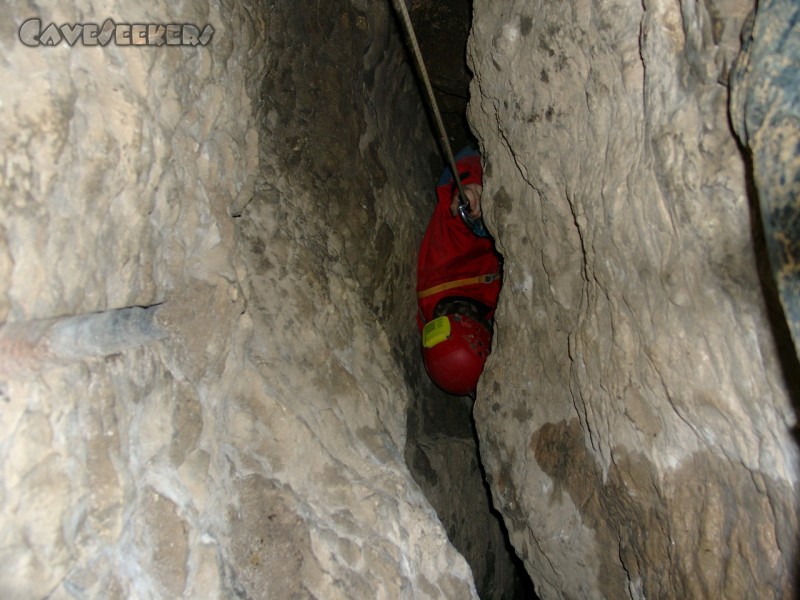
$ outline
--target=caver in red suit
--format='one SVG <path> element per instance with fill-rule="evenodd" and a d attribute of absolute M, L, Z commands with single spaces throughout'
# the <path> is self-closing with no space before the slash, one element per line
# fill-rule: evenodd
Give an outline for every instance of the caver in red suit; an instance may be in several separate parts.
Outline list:
<path fill-rule="evenodd" d="M 453 216 L 451 209 L 452 198 L 458 193 L 449 167 L 443 173 L 437 185 L 438 200 L 421 245 L 417 267 L 418 325 L 422 333 L 423 357 L 429 376 L 444 391 L 457 395 L 473 394 L 491 347 L 493 318 L 501 285 L 501 260 L 496 252 L 493 239 L 485 233 L 481 219 L 476 229 L 486 237 L 478 236 L 459 215 Z M 478 152 L 470 147 L 456 154 L 456 165 L 463 184 L 482 184 L 482 168 Z"/>

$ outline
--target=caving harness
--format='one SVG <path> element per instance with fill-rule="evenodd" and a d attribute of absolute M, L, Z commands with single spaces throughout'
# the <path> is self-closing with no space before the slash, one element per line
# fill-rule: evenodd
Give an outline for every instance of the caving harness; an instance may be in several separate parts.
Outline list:
<path fill-rule="evenodd" d="M 473 284 L 481 283 L 488 284 L 495 281 L 500 277 L 499 273 L 494 273 L 490 274 L 484 275 L 460 279 L 448 282 L 442 283 L 424 290 L 417 292 L 417 298 L 420 299 L 429 297 L 441 292 Z"/>

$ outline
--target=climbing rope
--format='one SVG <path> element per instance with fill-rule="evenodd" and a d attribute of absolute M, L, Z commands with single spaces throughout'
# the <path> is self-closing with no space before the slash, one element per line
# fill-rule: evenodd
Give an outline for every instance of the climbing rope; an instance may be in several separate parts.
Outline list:
<path fill-rule="evenodd" d="M 440 138 L 440 145 L 451 170 L 461 198 L 462 205 L 468 201 L 457 169 L 447 134 L 433 91 L 408 11 L 404 0 L 392 0 L 395 9 L 399 16 L 405 30 L 412 54 L 415 60 L 419 75 L 423 83 L 429 108 L 433 115 Z M 463 218 L 467 218 L 464 211 L 460 211 Z"/>

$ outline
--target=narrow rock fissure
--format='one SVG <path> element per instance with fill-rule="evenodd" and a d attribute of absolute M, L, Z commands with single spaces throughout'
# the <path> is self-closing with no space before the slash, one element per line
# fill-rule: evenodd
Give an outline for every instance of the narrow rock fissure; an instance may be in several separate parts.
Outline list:
<path fill-rule="evenodd" d="M 522 562 L 515 552 L 500 514 L 492 505 L 491 492 L 481 460 L 470 398 L 447 395 L 430 382 L 418 356 L 418 361 L 406 361 L 405 370 L 413 398 L 408 408 L 406 460 L 413 476 L 433 505 L 453 544 L 466 558 L 472 569 L 478 594 L 484 600 L 536 599 L 534 588 Z M 479 146 L 470 128 L 466 115 L 471 77 L 466 61 L 466 45 L 471 25 L 472 0 L 454 0 L 447 2 L 416 0 L 411 4 L 411 16 L 453 152 L 468 145 Z M 429 196 L 432 209 L 435 196 L 432 187 Z M 431 180 L 438 178 L 439 171 L 431 172 Z M 418 353 L 416 346 L 411 353 Z"/>
<path fill-rule="evenodd" d="M 255 0 L 132 3 L 76 0 L 68 12 L 47 3 L 9 2 L 1 28 L 0 177 L 0 598 L 492 599 L 796 598 L 798 589 L 798 343 L 800 339 L 798 85 L 800 3 L 745 0 L 541 3 L 452 0 L 405 0 L 428 44 L 423 43 L 455 151 L 477 136 L 485 165 L 482 208 L 505 260 L 493 349 L 474 399 L 440 393 L 424 372 L 416 323 L 415 268 L 443 163 L 389 1 Z M 214 30 L 200 45 L 195 33 Z"/>
<path fill-rule="evenodd" d="M 412 383 L 413 395 L 408 414 L 408 439 L 406 449 L 406 461 L 412 474 L 429 499 L 443 524 L 453 545 L 464 555 L 472 569 L 477 591 L 482 599 L 529 599 L 535 597 L 532 583 L 511 544 L 500 514 L 493 508 L 490 491 L 480 457 L 477 438 L 472 422 L 472 403 L 469 398 L 448 396 L 426 381 L 425 371 L 419 370 L 418 381 Z"/>
<path fill-rule="evenodd" d="M 470 398 L 445 395 L 430 382 L 422 364 L 412 302 L 416 257 L 421 236 L 435 204 L 435 184 L 443 165 L 424 110 L 396 98 L 418 94 L 396 21 L 392 17 L 383 23 L 352 5 L 321 4 L 311 13 L 299 13 L 288 3 L 274 3 L 266 35 L 280 51 L 268 56 L 261 93 L 263 122 L 261 168 L 264 175 L 260 191 L 237 219 L 254 275 L 251 294 L 258 320 L 263 312 L 266 328 L 275 326 L 264 299 L 271 297 L 266 280 L 276 267 L 275 258 L 284 261 L 286 269 L 312 271 L 304 283 L 317 293 L 354 277 L 354 289 L 384 329 L 408 391 L 405 462 L 436 512 L 451 542 L 470 565 L 478 594 L 485 600 L 510 600 L 535 597 L 528 575 L 512 549 L 500 515 L 494 509 L 479 454 Z M 454 151 L 475 142 L 465 117 L 470 81 L 465 55 L 471 16 L 470 0 L 446 3 L 413 3 L 412 10 Z M 311 195 L 311 209 L 299 214 L 286 200 L 297 195 Z M 326 380 L 325 387 L 335 391 L 340 376 L 334 370 Z M 393 202 L 386 190 L 396 186 L 402 198 Z M 319 311 L 309 305 L 307 319 L 319 319 Z M 270 259 L 270 252 L 284 245 L 286 252 Z M 271 173 L 287 174 L 278 182 Z"/>

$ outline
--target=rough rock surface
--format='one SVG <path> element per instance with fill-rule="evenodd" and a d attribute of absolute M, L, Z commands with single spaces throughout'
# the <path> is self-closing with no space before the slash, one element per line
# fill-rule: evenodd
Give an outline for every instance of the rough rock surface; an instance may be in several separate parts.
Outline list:
<path fill-rule="evenodd" d="M 420 116 L 422 108 L 386 7 L 363 2 L 318 3 L 301 12 L 294 2 L 127 3 L 40 2 L 8 6 L 0 31 L 2 89 L 0 115 L 0 321 L 29 327 L 1 349 L 10 355 L 25 349 L 36 320 L 162 303 L 155 318 L 167 338 L 103 357 L 53 363 L 48 340 L 33 348 L 23 371 L 5 375 L 0 423 L 0 596 L 7 598 L 475 598 L 471 573 L 404 464 L 405 418 L 410 393 L 395 354 L 407 355 L 413 347 L 413 253 L 408 251 L 421 238 L 433 140 Z M 205 47 L 24 47 L 16 31 L 32 15 L 48 22 L 212 23 L 214 39 Z"/>
<path fill-rule="evenodd" d="M 507 264 L 493 353 L 479 388 L 475 417 L 496 507 L 502 512 L 513 542 L 543 598 L 793 598 L 796 590 L 798 451 L 790 430 L 797 422 L 782 374 L 757 275 L 744 161 L 728 124 L 728 68 L 739 50 L 739 32 L 752 3 L 738 0 L 550 3 L 476 0 L 469 61 L 475 74 L 469 116 L 482 145 L 488 174 L 484 195 L 488 224 L 497 234 Z"/>
<path fill-rule="evenodd" d="M 10 2 L 0 25 L 0 401 L 0 595 L 4 598 L 472 598 L 499 597 L 516 592 L 490 578 L 508 567 L 498 555 L 501 531 L 476 512 L 485 502 L 474 458 L 465 403 L 433 405 L 418 360 L 412 289 L 416 249 L 428 214 L 438 158 L 388 4 L 355 0 L 298 4 L 292 1 L 104 3 Z M 475 77 L 470 115 L 487 161 L 486 212 L 508 262 L 495 347 L 474 411 L 494 505 L 502 511 L 514 545 L 543 598 L 790 598 L 796 590 L 798 451 L 789 431 L 796 423 L 757 275 L 745 162 L 728 127 L 728 70 L 739 49 L 739 31 L 752 4 L 742 0 L 542 3 L 477 0 L 470 58 Z M 24 47 L 17 33 L 21 23 L 35 15 L 47 23 L 212 23 L 212 43 L 196 47 Z M 447 506 L 459 489 L 470 499 Z M 455 551 L 447 532 L 475 569 Z"/>
<path fill-rule="evenodd" d="M 413 399 L 409 406 L 407 430 L 408 434 L 405 456 L 412 474 L 431 502 L 447 530 L 449 539 L 470 564 L 478 593 L 482 600 L 512 600 L 518 598 L 532 599 L 532 586 L 519 560 L 511 549 L 499 515 L 493 508 L 480 463 L 476 437 L 472 424 L 472 402 L 468 397 L 457 398 L 436 390 L 421 371 L 412 387 Z"/>
<path fill-rule="evenodd" d="M 800 5 L 788 0 L 761 2 L 743 31 L 743 47 L 732 74 L 731 118 L 738 137 L 751 151 L 753 166 L 753 178 L 759 196 L 760 216 L 766 231 L 766 241 L 782 302 L 796 346 L 800 353 L 800 70 Z"/>

